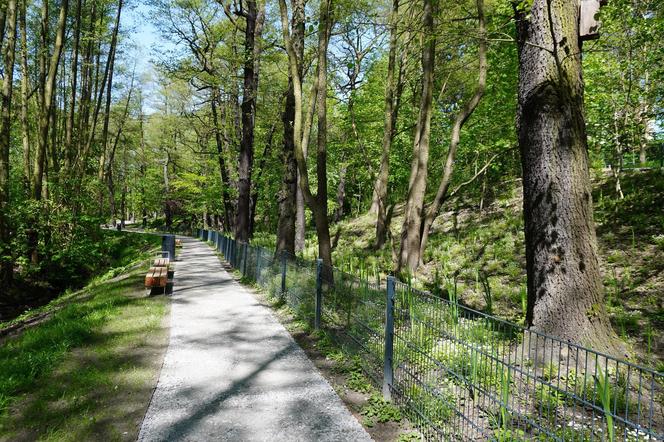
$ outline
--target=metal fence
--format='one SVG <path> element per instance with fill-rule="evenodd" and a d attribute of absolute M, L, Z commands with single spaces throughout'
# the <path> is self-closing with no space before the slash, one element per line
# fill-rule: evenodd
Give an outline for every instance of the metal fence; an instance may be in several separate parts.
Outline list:
<path fill-rule="evenodd" d="M 531 330 L 459 304 L 453 300 L 415 289 L 390 277 L 383 281 L 372 282 L 324 265 L 319 261 L 308 261 L 236 241 L 215 231 L 199 230 L 199 238 L 212 243 L 243 276 L 284 300 L 299 316 L 316 328 L 323 328 L 360 360 L 365 371 L 383 391 L 384 396 L 400 404 L 427 440 L 496 441 L 544 440 L 549 441 L 664 441 L 664 374 Z"/>

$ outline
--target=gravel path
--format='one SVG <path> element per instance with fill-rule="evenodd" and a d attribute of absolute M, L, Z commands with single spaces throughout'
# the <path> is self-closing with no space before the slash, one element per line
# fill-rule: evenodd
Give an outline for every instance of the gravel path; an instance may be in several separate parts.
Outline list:
<path fill-rule="evenodd" d="M 285 329 L 275 318 L 270 310 L 260 305 L 250 292 L 237 283 L 223 268 L 210 247 L 194 239 L 183 237 L 184 247 L 176 265 L 174 292 L 172 296 L 170 341 L 159 381 L 139 434 L 139 441 L 189 440 L 196 441 L 218 440 L 231 441 L 371 441 L 370 437 L 344 405 L 337 395 Z"/>

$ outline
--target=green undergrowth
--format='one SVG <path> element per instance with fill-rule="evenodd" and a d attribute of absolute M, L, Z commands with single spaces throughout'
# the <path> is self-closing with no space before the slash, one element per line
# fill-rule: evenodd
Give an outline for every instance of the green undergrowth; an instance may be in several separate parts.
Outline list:
<path fill-rule="evenodd" d="M 150 252 L 138 246 L 143 241 L 137 241 L 127 248 L 118 266 L 97 277 L 84 289 L 59 298 L 38 311 L 49 314 L 42 322 L 28 328 L 15 337 L 7 338 L 0 346 L 0 440 L 108 440 L 127 439 L 126 435 L 136 431 L 136 421 L 149 400 L 149 382 L 158 368 L 144 354 L 155 351 L 151 346 L 157 335 L 162 334 L 161 325 L 169 304 L 165 297 L 146 297 L 142 283 Z M 154 242 L 148 238 L 144 244 Z"/>
<path fill-rule="evenodd" d="M 139 234 L 106 230 L 100 230 L 98 242 L 94 249 L 83 249 L 79 251 L 82 260 L 86 261 L 86 270 L 76 270 L 76 277 L 68 279 L 67 283 L 59 284 L 69 286 L 58 296 L 43 305 L 36 305 L 11 319 L 0 323 L 0 329 L 27 320 L 36 315 L 46 313 L 53 310 L 77 295 L 82 285 L 89 287 L 114 277 L 123 273 L 135 265 L 138 256 L 145 260 L 148 256 L 148 252 L 161 244 L 161 237 L 156 235 Z M 20 303 L 24 303 L 19 293 L 12 294 Z M 63 277 L 68 278 L 66 271 L 57 278 Z"/>
<path fill-rule="evenodd" d="M 625 199 L 620 199 L 615 190 L 615 179 L 603 174 L 593 179 L 593 196 L 601 265 L 606 295 L 606 304 L 615 332 L 632 348 L 638 362 L 660 371 L 664 369 L 664 177 L 662 170 L 624 172 L 620 180 Z M 526 306 L 526 281 L 521 189 L 516 181 L 480 211 L 473 195 L 453 199 L 446 203 L 433 226 L 422 266 L 416 275 L 402 275 L 401 280 L 445 298 L 455 297 L 466 306 L 519 323 L 524 323 Z M 374 250 L 372 246 L 375 236 L 375 219 L 369 214 L 342 221 L 331 228 L 331 236 L 337 238 L 332 258 L 337 268 L 373 281 L 382 280 L 395 268 L 394 257 L 398 252 L 398 240 L 403 218 L 403 205 L 397 205 L 390 225 L 392 237 L 381 250 Z M 303 258 L 314 259 L 317 253 L 315 230 L 309 229 Z M 256 234 L 255 243 L 271 249 L 274 245 L 274 234 Z"/>

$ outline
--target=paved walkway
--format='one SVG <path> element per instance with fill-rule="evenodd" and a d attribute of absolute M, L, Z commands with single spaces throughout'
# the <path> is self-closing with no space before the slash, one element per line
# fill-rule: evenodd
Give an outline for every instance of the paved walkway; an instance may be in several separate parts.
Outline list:
<path fill-rule="evenodd" d="M 172 296 L 170 341 L 158 384 L 139 434 L 139 441 L 210 440 L 237 441 L 371 441 L 370 437 L 347 409 L 331 387 L 268 309 L 260 305 L 255 298 L 224 270 L 210 247 L 196 240 L 183 237 L 184 247 L 176 265 L 174 292 Z"/>

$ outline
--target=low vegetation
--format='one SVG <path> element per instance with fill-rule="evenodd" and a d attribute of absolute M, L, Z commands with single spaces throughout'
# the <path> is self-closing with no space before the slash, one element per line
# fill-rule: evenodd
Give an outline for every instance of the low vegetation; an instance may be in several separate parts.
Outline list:
<path fill-rule="evenodd" d="M 14 336 L 5 337 L 0 348 L 0 440 L 134 440 L 156 382 L 167 340 L 167 332 L 164 321 L 169 307 L 165 296 L 147 297 L 141 283 L 149 250 L 138 254 L 135 245 L 153 243 L 155 239 L 146 237 L 132 240 L 116 267 L 92 280 L 84 289 L 66 295 L 37 310 L 15 319 L 12 323 L 17 324 L 37 315 L 43 315 L 41 322 L 16 332 Z"/>

